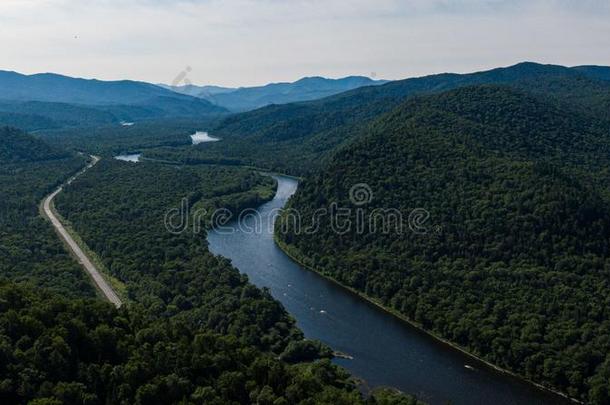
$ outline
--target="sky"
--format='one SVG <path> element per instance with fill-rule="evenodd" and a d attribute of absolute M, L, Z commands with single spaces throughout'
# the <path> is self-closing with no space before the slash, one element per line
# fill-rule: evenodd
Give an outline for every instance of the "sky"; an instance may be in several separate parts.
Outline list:
<path fill-rule="evenodd" d="M 610 65 L 610 1 L 604 0 L 282 0 L 0 0 L 0 70 L 10 70 L 26 73 L 54 72 L 72 76 L 107 80 L 130 79 L 156 83 L 243 86 L 295 80 L 307 76 L 342 77 L 350 75 L 361 75 L 386 79 L 397 79 L 443 72 L 469 72 L 528 61 L 572 66 L 586 64 Z"/>

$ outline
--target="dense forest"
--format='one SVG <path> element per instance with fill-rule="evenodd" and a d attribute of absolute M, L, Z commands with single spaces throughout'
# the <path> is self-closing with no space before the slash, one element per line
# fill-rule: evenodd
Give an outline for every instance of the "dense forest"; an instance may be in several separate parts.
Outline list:
<path fill-rule="evenodd" d="M 523 63 L 510 67 L 469 74 L 440 74 L 391 82 L 381 86 L 364 87 L 319 100 L 285 105 L 274 105 L 257 110 L 230 116 L 202 129 L 209 131 L 212 136 L 222 138 L 222 142 L 199 145 L 193 148 L 163 148 L 147 151 L 146 156 L 188 163 L 214 163 L 251 165 L 294 175 L 303 175 L 322 166 L 335 149 L 349 143 L 363 135 L 363 127 L 383 113 L 387 113 L 406 100 L 419 95 L 432 94 L 470 85 L 493 84 L 507 85 L 532 94 L 545 97 L 557 104 L 568 104 L 591 117 L 607 114 L 610 109 L 609 81 L 599 79 L 607 76 L 606 71 L 590 68 L 568 68 L 560 66 Z"/>
<path fill-rule="evenodd" d="M 316 232 L 304 232 L 286 218 L 276 228 L 278 243 L 304 264 L 364 294 L 433 333 L 497 365 L 589 403 L 610 403 L 610 262 L 610 191 L 607 186 L 610 158 L 610 82 L 607 69 L 594 67 L 569 68 L 525 63 L 511 67 L 466 75 L 442 74 L 359 89 L 316 101 L 269 107 L 233 116 L 141 121 L 132 126 L 103 125 L 42 131 L 36 139 L 13 129 L 3 129 L 0 145 L 1 222 L 0 235 L 0 288 L 0 400 L 23 402 L 36 398 L 75 403 L 119 402 L 256 403 L 415 403 L 414 399 L 389 390 L 378 390 L 365 401 L 348 375 L 329 362 L 330 350 L 319 342 L 305 340 L 290 316 L 268 291 L 257 289 L 227 261 L 208 252 L 205 232 L 217 207 L 235 211 L 260 205 L 274 194 L 273 180 L 239 166 L 249 165 L 304 176 L 305 180 L 289 204 L 303 219 L 316 218 Z M 37 211 L 41 198 L 86 163 L 84 157 L 64 150 L 93 152 L 106 157 L 56 198 L 57 210 L 95 253 L 104 273 L 121 283 L 127 304 L 121 311 L 92 298 L 96 292 Z M 174 234 L 165 228 L 165 214 L 185 203 L 190 224 L 200 221 L 204 228 Z M 352 209 L 348 220 L 359 225 L 338 233 L 330 218 L 315 213 L 334 204 Z M 22 120 L 34 130 L 45 121 L 32 110 L 25 114 L 4 112 L 7 122 Z M 196 130 L 207 130 L 222 141 L 192 146 L 189 137 Z M 386 230 L 373 221 L 390 208 L 403 216 Z M 114 161 L 109 156 L 143 151 L 146 161 L 136 164 Z M 350 187 L 365 183 L 371 199 L 355 206 Z M 142 113 L 137 106 L 113 106 L 116 119 Z"/>
<path fill-rule="evenodd" d="M 69 296 L 79 295 L 92 296 L 94 292 L 82 270 L 65 251 L 61 243 L 53 231 L 39 215 L 38 206 L 42 199 L 65 179 L 82 168 L 86 159 L 51 147 L 18 130 L 0 127 L 0 277 L 6 277 L 18 282 L 25 281 L 38 286 L 54 290 Z"/>
<path fill-rule="evenodd" d="M 98 254 L 106 271 L 126 284 L 128 302 L 120 311 L 97 297 L 83 270 L 66 252 L 50 226 L 38 214 L 38 205 L 44 196 L 85 165 L 86 159 L 47 145 L 17 130 L 5 128 L 0 133 L 0 182 L 2 186 L 0 244 L 0 402 L 44 404 L 163 403 L 223 404 L 228 403 L 290 404 L 336 403 L 415 404 L 415 400 L 391 390 L 380 389 L 365 400 L 348 374 L 330 363 L 331 351 L 318 342 L 306 340 L 281 305 L 266 292 L 255 288 L 224 259 L 210 255 L 205 242 L 205 230 L 174 235 L 163 228 L 164 212 L 179 205 L 185 196 L 195 209 L 223 207 L 234 210 L 259 204 L 272 196 L 275 184 L 270 178 L 239 169 L 177 167 L 149 164 L 132 164 L 104 159 L 60 194 L 58 208 Z"/>
<path fill-rule="evenodd" d="M 203 327 L 197 328 L 177 317 L 151 319 L 147 312 L 135 307 L 119 311 L 109 304 L 96 300 L 67 299 L 61 296 L 0 282 L 0 402 L 5 403 L 23 403 L 36 398 L 32 404 L 168 404 L 172 403 L 209 404 L 247 403 L 272 404 L 325 403 L 351 404 L 364 402 L 346 374 L 326 360 L 307 363 L 289 364 L 229 334 L 219 334 Z M 369 403 L 383 403 L 371 398 Z M 382 392 L 380 400 L 388 395 Z"/>
<path fill-rule="evenodd" d="M 610 156 L 609 117 L 582 110 L 577 102 L 559 103 L 547 97 L 535 97 L 507 87 L 476 86 L 411 100 L 369 125 L 361 139 L 336 151 L 327 165 L 305 180 L 288 207 L 297 210 L 304 221 L 317 218 L 318 232 L 302 232 L 291 220 L 280 221 L 276 230 L 281 244 L 302 262 L 345 285 L 362 292 L 432 332 L 497 365 L 591 403 L 610 403 L 610 251 L 610 202 L 606 180 Z M 315 211 L 333 204 L 350 209 L 351 228 L 338 233 L 328 216 L 315 217 Z M 349 188 L 362 182 L 371 189 L 362 205 L 355 205 Z M 400 222 L 387 222 L 388 228 L 377 226 L 378 214 L 394 208 L 402 215 Z M 418 211 L 421 218 L 409 216 Z"/>
<path fill-rule="evenodd" d="M 61 148 L 80 151 L 85 150 L 89 153 L 110 157 L 120 154 L 135 153 L 158 147 L 175 147 L 192 145 L 191 135 L 202 128 L 213 125 L 217 118 L 209 117 L 200 118 L 182 118 L 147 120 L 138 122 L 131 125 L 108 125 L 77 128 L 66 128 L 41 131 L 35 135 L 50 144 Z"/>

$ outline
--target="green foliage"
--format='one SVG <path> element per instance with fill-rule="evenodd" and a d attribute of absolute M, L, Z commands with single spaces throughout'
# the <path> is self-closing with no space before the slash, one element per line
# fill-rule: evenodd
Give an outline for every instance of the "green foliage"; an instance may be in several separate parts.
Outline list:
<path fill-rule="evenodd" d="M 5 102 L 0 102 L 0 111 L 3 111 L 0 116 L 11 113 L 29 117 L 29 120 L 22 119 L 18 120 L 13 120 L 11 124 L 23 129 L 31 130 L 38 129 L 46 129 L 90 125 L 105 125 L 113 123 L 118 123 L 118 119 L 109 112 L 102 111 L 94 107 L 62 103 L 56 103 L 36 101 L 18 102 Z"/>
<path fill-rule="evenodd" d="M 381 387 L 373 390 L 367 404 L 374 405 L 420 405 L 424 403 L 417 401 L 414 397 L 407 396 L 400 392 L 394 389 L 390 388 Z"/>
<path fill-rule="evenodd" d="M 67 157 L 70 155 L 64 151 L 53 148 L 47 144 L 17 129 L 3 126 L 0 130 L 0 163 L 4 165 L 19 162 L 33 162 L 45 160 L 54 160 Z"/>
<path fill-rule="evenodd" d="M 277 235 L 304 262 L 340 282 L 362 292 L 440 336 L 458 344 L 489 361 L 541 383 L 594 403 L 606 403 L 610 346 L 610 288 L 610 214 L 607 179 L 610 154 L 607 116 L 590 117 L 594 110 L 584 113 L 575 103 L 564 104 L 501 87 L 478 86 L 464 88 L 434 96 L 411 100 L 369 125 L 366 136 L 338 150 L 326 167 L 305 180 L 288 206 L 300 211 L 302 218 L 313 218 L 315 210 L 335 204 L 352 209 L 349 219 L 356 224 L 359 207 L 365 219 L 373 218 L 375 210 L 395 209 L 402 213 L 402 231 L 393 225 L 385 232 L 367 222 L 361 230 L 354 226 L 345 234 L 334 232 L 328 217 L 322 217 L 316 234 L 297 232 L 288 220 L 284 224 L 289 231 Z M 368 206 L 354 206 L 349 199 L 350 187 L 366 182 L 374 194 Z M 430 217 L 414 231 L 408 215 L 415 209 L 425 209 Z"/>
<path fill-rule="evenodd" d="M 30 131 L 49 128 L 56 128 L 58 125 L 49 118 L 38 115 L 7 112 L 0 112 L 0 126 L 4 125 Z"/>
<path fill-rule="evenodd" d="M 235 210 L 258 205 L 273 194 L 274 181 L 254 173 L 237 169 L 173 167 L 148 164 L 131 164 L 105 159 L 62 192 L 59 205 L 74 224 L 117 277 L 128 285 L 131 301 L 120 310 L 93 297 L 94 292 L 80 266 L 68 256 L 48 224 L 38 217 L 37 205 L 43 197 L 85 164 L 85 159 L 55 150 L 20 132 L 6 129 L 2 131 L 3 151 L 0 163 L 1 207 L 0 234 L 0 403 L 63 404 L 157 404 L 161 403 L 208 404 L 247 403 L 276 404 L 323 403 L 358 404 L 364 401 L 348 374 L 319 356 L 328 356 L 329 349 L 316 342 L 303 341 L 302 335 L 281 305 L 267 293 L 249 284 L 226 259 L 212 256 L 205 243 L 205 229 L 199 234 L 172 235 L 162 228 L 165 209 L 178 207 L 184 195 L 197 208 L 229 207 Z M 279 359 L 278 353 L 300 352 L 307 355 L 289 359 L 293 365 Z"/>
<path fill-rule="evenodd" d="M 120 126 L 116 125 L 98 126 L 83 128 L 67 128 L 43 132 L 37 135 L 46 142 L 66 149 L 77 150 L 82 150 L 102 156 L 112 156 L 127 153 L 136 153 L 149 148 L 187 146 L 193 144 L 190 136 L 197 131 L 210 125 L 214 119 L 199 118 L 197 119 L 163 119 L 138 122 L 131 126 Z"/>
<path fill-rule="evenodd" d="M 381 86 L 364 87 L 320 100 L 269 107 L 229 117 L 208 129 L 212 135 L 221 138 L 221 142 L 180 149 L 162 148 L 145 153 L 150 157 L 190 163 L 214 163 L 251 165 L 290 174 L 302 175 L 322 166 L 335 149 L 367 135 L 362 129 L 381 114 L 389 112 L 406 100 L 420 95 L 433 94 L 470 85 L 491 84 L 508 85 L 535 95 L 552 99 L 553 103 L 570 105 L 591 116 L 601 116 L 610 109 L 610 82 L 598 80 L 595 75 L 588 76 L 581 71 L 558 66 L 524 63 L 510 67 L 469 74 L 441 74 L 392 82 Z"/>
<path fill-rule="evenodd" d="M 154 316 L 164 317 L 178 315 L 189 320 L 193 325 L 202 326 L 220 333 L 233 333 L 249 343 L 280 353 L 291 337 L 300 335 L 282 307 L 268 293 L 255 288 L 225 259 L 213 256 L 207 249 L 205 226 L 209 219 L 209 213 L 216 208 L 230 208 L 230 203 L 240 202 L 234 209 L 258 206 L 264 201 L 250 189 L 263 184 L 268 188 L 275 186 L 271 179 L 245 170 L 207 167 L 176 167 L 151 163 L 128 163 L 105 159 L 60 193 L 56 201 L 57 210 L 63 215 L 92 250 L 96 252 L 112 275 L 127 285 L 129 299 L 143 306 Z M 168 231 L 165 222 L 166 214 L 173 209 L 180 209 L 188 206 L 184 231 L 177 234 Z"/>
<path fill-rule="evenodd" d="M 56 290 L 70 296 L 93 295 L 93 290 L 81 269 L 65 251 L 57 236 L 49 225 L 39 216 L 38 206 L 42 199 L 64 180 L 84 166 L 85 159 L 53 148 L 36 139 L 17 130 L 3 127 L 0 131 L 0 278 L 8 278 L 15 281 L 32 283 L 39 286 Z"/>
<path fill-rule="evenodd" d="M 290 342 L 280 356 L 280 359 L 290 363 L 294 363 L 311 361 L 323 356 L 328 358 L 332 357 L 332 353 L 328 348 L 317 341 L 305 340 L 296 340 Z"/>
<path fill-rule="evenodd" d="M 362 403 L 359 393 L 349 381 L 350 377 L 326 361 L 290 366 L 230 335 L 224 336 L 202 329 L 193 329 L 179 319 L 159 319 L 152 321 L 147 315 L 134 308 L 118 310 L 111 305 L 97 300 L 70 300 L 63 297 L 0 282 L 0 402 L 44 404 L 171 404 L 284 403 L 288 404 L 331 403 L 347 404 Z"/>

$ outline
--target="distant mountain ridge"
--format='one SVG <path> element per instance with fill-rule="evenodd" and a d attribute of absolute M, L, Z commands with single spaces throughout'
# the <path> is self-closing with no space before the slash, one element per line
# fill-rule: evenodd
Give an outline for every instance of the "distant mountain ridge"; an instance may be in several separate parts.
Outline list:
<path fill-rule="evenodd" d="M 178 93 L 202 98 L 231 111 L 240 112 L 252 110 L 273 104 L 286 104 L 295 102 L 316 100 L 361 87 L 381 85 L 388 82 L 384 80 L 375 80 L 362 76 L 350 76 L 338 79 L 331 79 L 316 76 L 303 78 L 294 82 L 271 83 L 263 86 L 232 88 L 213 86 L 197 86 L 193 85 L 177 86 L 160 85 L 161 87 L 172 90 Z"/>
<path fill-rule="evenodd" d="M 28 130 L 56 128 L 70 126 L 102 125 L 116 123 L 123 120 L 134 121 L 145 119 L 171 117 L 187 117 L 226 113 L 227 110 L 202 99 L 181 94 L 148 83 L 128 80 L 116 81 L 106 81 L 76 78 L 50 73 L 28 75 L 7 71 L 0 71 L 0 123 L 12 125 Z"/>
<path fill-rule="evenodd" d="M 594 118 L 602 116 L 610 110 L 610 82 L 596 78 L 605 73 L 604 68 L 577 67 L 572 68 L 556 65 L 546 65 L 529 62 L 524 62 L 512 66 L 465 74 L 445 73 L 394 81 L 378 86 L 367 86 L 348 91 L 318 100 L 280 105 L 274 105 L 226 117 L 210 130 L 214 135 L 223 139 L 223 143 L 179 152 L 164 151 L 157 154 L 159 158 L 209 162 L 221 157 L 223 161 L 253 165 L 300 175 L 319 165 L 324 157 L 335 148 L 359 135 L 364 124 L 379 115 L 390 111 L 409 98 L 446 91 L 466 86 L 490 84 L 507 86 L 552 99 L 555 103 L 564 104 Z"/>
<path fill-rule="evenodd" d="M 115 81 L 103 81 L 95 79 L 89 79 L 75 78 L 52 73 L 47 73 L 28 75 L 7 71 L 0 71 L 0 85 L 2 89 L 0 96 L 1 100 L 60 102 L 64 103 L 92 105 L 145 104 L 158 97 L 170 97 L 183 100 L 193 101 L 191 97 L 169 91 L 148 83 L 127 80 Z"/>

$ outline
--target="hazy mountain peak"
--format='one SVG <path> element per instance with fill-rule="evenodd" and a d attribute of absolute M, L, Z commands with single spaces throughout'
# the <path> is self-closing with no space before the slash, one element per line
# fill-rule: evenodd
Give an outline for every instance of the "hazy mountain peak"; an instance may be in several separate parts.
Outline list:
<path fill-rule="evenodd" d="M 213 86 L 199 86 L 189 85 L 176 87 L 164 85 L 160 86 L 182 94 L 186 94 L 205 99 L 215 104 L 226 108 L 232 111 L 247 111 L 273 104 L 285 104 L 295 102 L 315 100 L 350 90 L 365 86 L 385 84 L 386 81 L 372 79 L 362 76 L 349 76 L 337 79 L 331 79 L 318 76 L 308 76 L 293 82 L 283 82 L 271 83 L 262 86 L 242 87 L 235 89 Z"/>

